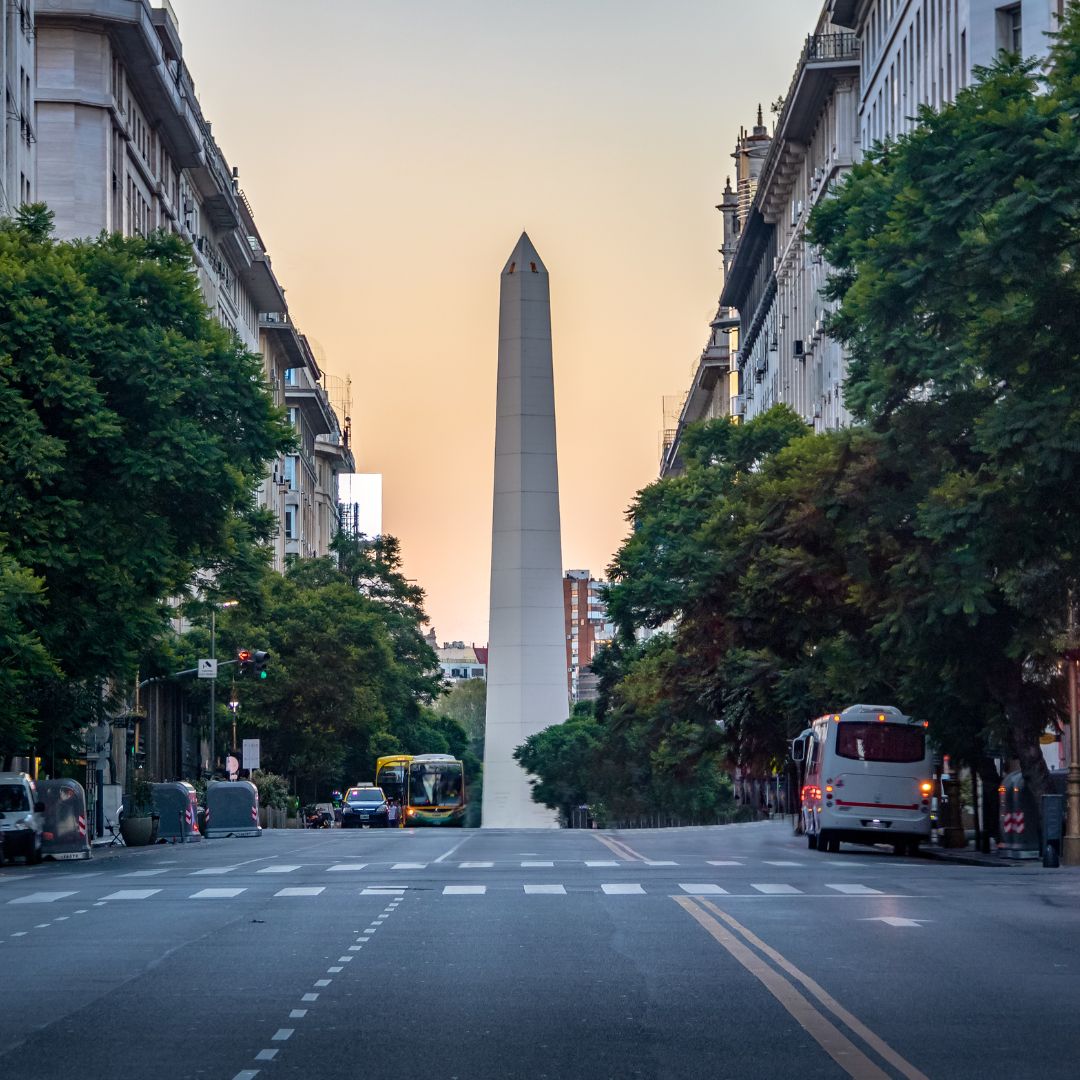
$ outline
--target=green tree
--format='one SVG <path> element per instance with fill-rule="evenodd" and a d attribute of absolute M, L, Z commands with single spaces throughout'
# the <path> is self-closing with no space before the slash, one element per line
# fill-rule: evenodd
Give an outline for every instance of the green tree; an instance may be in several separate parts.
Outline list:
<path fill-rule="evenodd" d="M 455 683 L 446 693 L 436 700 L 434 708 L 438 714 L 449 717 L 460 724 L 467 734 L 470 750 L 480 759 L 483 755 L 486 714 L 487 683 L 485 679 L 470 679 Z"/>
<path fill-rule="evenodd" d="M 0 555 L 16 574 L 3 585 L 9 599 L 16 584 L 23 600 L 4 602 L 5 638 L 34 653 L 6 710 L 23 720 L 4 726 L 7 753 L 42 736 L 40 725 L 25 724 L 49 692 L 42 679 L 79 682 L 97 695 L 107 680 L 127 681 L 167 619 L 166 598 L 181 593 L 197 567 L 211 564 L 229 550 L 236 523 L 250 511 L 252 493 L 272 456 L 290 445 L 291 435 L 263 382 L 261 361 L 211 318 L 199 292 L 186 244 L 172 235 L 65 242 L 51 237 L 51 214 L 34 205 L 0 226 L 0 463 L 6 479 L 0 491 Z M 53 737 L 66 720 L 52 715 Z"/>
<path fill-rule="evenodd" d="M 1039 736 L 1056 714 L 1060 688 L 1057 671 L 1070 590 L 1075 590 L 1080 521 L 1072 491 L 1080 460 L 1080 282 L 1077 270 L 1080 136 L 1075 121 L 1080 100 L 1080 11 L 1070 9 L 1046 67 L 1005 56 L 939 113 L 924 109 L 914 132 L 874 151 L 814 214 L 812 232 L 836 270 L 829 293 L 841 305 L 831 327 L 852 356 L 845 398 L 858 417 L 883 436 L 885 452 L 907 464 L 917 446 L 923 479 L 912 522 L 918 542 L 897 565 L 894 577 L 905 581 L 879 623 L 893 639 L 946 645 L 949 662 L 991 712 L 999 715 L 1034 794 L 1046 787 Z M 977 678 L 959 668 L 970 661 Z"/>

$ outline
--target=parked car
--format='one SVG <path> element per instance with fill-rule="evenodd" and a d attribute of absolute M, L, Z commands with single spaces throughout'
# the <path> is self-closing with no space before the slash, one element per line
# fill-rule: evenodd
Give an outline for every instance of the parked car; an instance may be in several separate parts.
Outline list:
<path fill-rule="evenodd" d="M 0 860 L 17 856 L 23 856 L 28 864 L 35 864 L 41 861 L 45 805 L 39 799 L 34 782 L 26 773 L 0 773 L 0 856 Z"/>
<path fill-rule="evenodd" d="M 342 810 L 342 828 L 375 827 L 384 828 L 388 827 L 389 817 L 387 800 L 381 788 L 376 786 L 358 786 L 349 789 L 346 793 Z"/>

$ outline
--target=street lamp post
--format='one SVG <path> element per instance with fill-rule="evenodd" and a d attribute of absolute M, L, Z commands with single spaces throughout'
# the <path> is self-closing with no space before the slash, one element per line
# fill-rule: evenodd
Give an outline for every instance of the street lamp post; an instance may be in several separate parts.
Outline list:
<path fill-rule="evenodd" d="M 1069 697 L 1069 724 L 1070 760 L 1067 777 L 1067 810 L 1066 833 L 1063 839 L 1062 860 L 1066 865 L 1080 865 L 1080 714 L 1078 708 L 1077 680 L 1080 664 L 1080 651 L 1076 647 L 1074 602 L 1070 593 L 1068 619 L 1068 647 L 1065 652 L 1065 668 L 1068 679 Z"/>
<path fill-rule="evenodd" d="M 210 739 L 209 770 L 212 778 L 216 765 L 216 732 L 215 727 L 216 715 L 216 677 L 210 680 L 209 706 L 210 712 Z M 216 606 L 211 605 L 211 614 L 210 659 L 216 659 Z M 238 601 L 231 600 L 220 603 L 221 608 L 237 607 Z"/>

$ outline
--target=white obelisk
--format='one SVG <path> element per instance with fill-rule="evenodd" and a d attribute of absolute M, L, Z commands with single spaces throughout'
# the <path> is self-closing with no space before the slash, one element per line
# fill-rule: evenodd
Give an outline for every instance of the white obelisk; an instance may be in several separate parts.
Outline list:
<path fill-rule="evenodd" d="M 501 274 L 487 696 L 482 823 L 484 827 L 556 827 L 554 812 L 532 801 L 528 777 L 511 755 L 528 736 L 568 718 L 567 668 L 562 590 L 562 562 L 548 273 L 526 233 L 522 234 Z"/>

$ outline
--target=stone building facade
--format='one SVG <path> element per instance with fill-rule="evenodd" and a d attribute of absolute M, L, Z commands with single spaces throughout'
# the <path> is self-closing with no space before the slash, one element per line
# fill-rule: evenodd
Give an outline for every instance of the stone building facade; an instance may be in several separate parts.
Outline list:
<path fill-rule="evenodd" d="M 35 187 L 35 159 L 36 127 L 34 113 L 35 54 L 34 41 L 34 0 L 0 0 L 0 91 L 3 95 L 0 148 L 0 216 L 7 216 L 24 203 L 32 201 Z"/>

